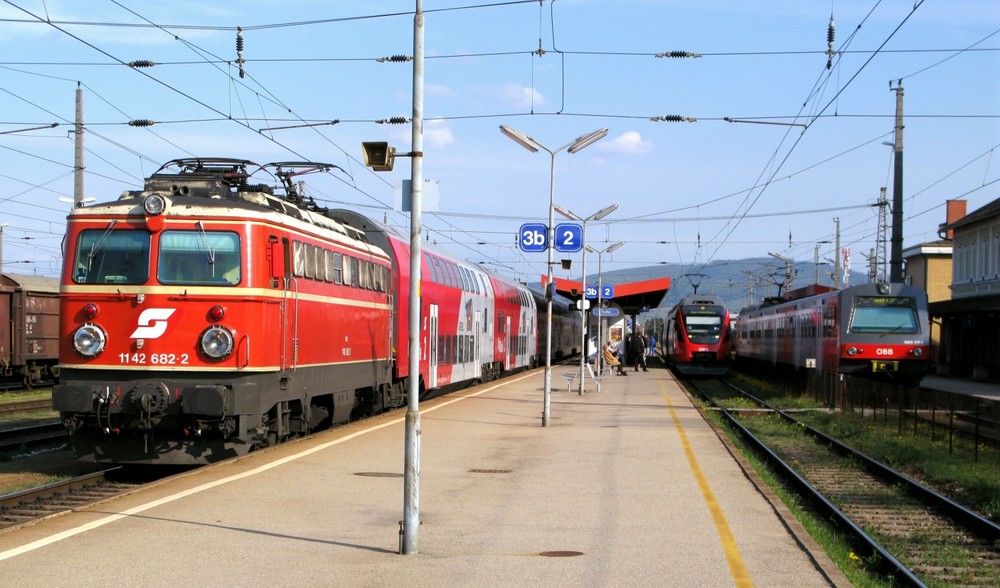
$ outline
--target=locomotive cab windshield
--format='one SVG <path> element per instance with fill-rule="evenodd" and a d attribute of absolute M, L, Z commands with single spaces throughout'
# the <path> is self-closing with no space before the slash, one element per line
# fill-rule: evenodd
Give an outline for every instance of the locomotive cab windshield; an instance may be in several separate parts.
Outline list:
<path fill-rule="evenodd" d="M 686 306 L 682 308 L 685 325 L 685 329 L 691 342 L 698 344 L 710 344 L 718 342 L 722 333 L 722 320 L 725 308 L 718 306 Z"/>
<path fill-rule="evenodd" d="M 89 229 L 81 232 L 77 243 L 73 275 L 74 282 L 81 284 L 144 284 L 148 279 L 150 244 L 150 233 L 143 230 L 113 230 L 112 226 L 107 229 Z"/>
<path fill-rule="evenodd" d="M 859 333 L 916 333 L 920 331 L 918 323 L 915 302 L 912 298 L 900 297 L 859 297 L 851 318 L 849 331 Z"/>

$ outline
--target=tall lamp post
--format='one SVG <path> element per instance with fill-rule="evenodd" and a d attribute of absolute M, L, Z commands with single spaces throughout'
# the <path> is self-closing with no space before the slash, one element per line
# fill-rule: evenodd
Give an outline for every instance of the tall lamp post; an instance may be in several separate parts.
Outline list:
<path fill-rule="evenodd" d="M 592 220 L 600 220 L 618 209 L 619 205 L 615 203 L 587 217 L 583 218 L 569 210 L 559 206 L 554 206 L 555 210 L 568 219 L 582 222 L 582 244 L 581 259 L 582 273 L 580 306 L 581 318 L 581 347 L 579 396 L 584 394 L 585 377 L 584 377 L 587 358 L 586 350 L 587 334 L 587 309 L 585 308 L 587 275 L 586 270 L 586 224 Z"/>
<path fill-rule="evenodd" d="M 602 292 L 603 288 L 602 277 L 602 260 L 603 254 L 612 252 L 624 245 L 624 242 L 619 241 L 602 250 L 595 249 L 589 246 L 584 247 L 592 253 L 597 253 L 599 261 L 598 278 L 598 302 L 597 306 L 598 310 L 598 328 L 597 353 L 601 354 L 603 350 L 602 331 L 604 317 L 600 314 L 602 306 Z M 598 393 L 600 390 L 600 380 L 599 378 L 596 386 Z M 598 366 L 600 364 L 601 359 L 599 354 L 598 356 Z"/>
<path fill-rule="evenodd" d="M 546 293 L 547 307 L 546 360 L 544 382 L 544 393 L 542 426 L 547 428 L 550 412 L 551 374 L 552 320 L 552 294 L 554 290 L 552 268 L 553 264 L 554 232 L 554 184 L 555 158 L 556 154 L 564 150 L 571 154 L 575 153 L 594 143 L 608 134 L 608 128 L 601 129 L 581 136 L 555 150 L 549 149 L 529 136 L 512 128 L 501 125 L 500 129 L 502 133 L 526 149 L 534 153 L 543 150 L 550 154 L 550 189 L 548 213 L 547 240 L 547 274 Z"/>

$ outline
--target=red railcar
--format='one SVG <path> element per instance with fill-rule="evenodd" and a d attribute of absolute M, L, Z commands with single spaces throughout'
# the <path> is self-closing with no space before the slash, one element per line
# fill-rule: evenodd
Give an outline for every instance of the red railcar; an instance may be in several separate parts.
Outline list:
<path fill-rule="evenodd" d="M 686 297 L 669 312 L 665 325 L 663 336 L 664 354 L 669 365 L 678 372 L 684 375 L 724 375 L 728 371 L 731 353 L 730 319 L 728 310 L 720 297 L 715 295 L 695 295 Z"/>

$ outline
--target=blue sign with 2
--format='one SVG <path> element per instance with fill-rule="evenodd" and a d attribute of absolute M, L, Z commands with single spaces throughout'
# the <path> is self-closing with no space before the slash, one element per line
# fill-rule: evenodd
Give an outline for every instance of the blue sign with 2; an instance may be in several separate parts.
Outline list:
<path fill-rule="evenodd" d="M 583 246 L 582 229 L 581 225 L 569 223 L 562 223 L 555 226 L 554 246 L 557 251 L 570 253 L 582 251 Z"/>

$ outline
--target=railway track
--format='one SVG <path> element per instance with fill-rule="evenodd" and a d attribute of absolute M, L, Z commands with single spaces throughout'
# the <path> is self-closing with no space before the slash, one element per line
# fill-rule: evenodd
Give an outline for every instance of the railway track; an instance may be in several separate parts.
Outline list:
<path fill-rule="evenodd" d="M 126 478 L 121 478 L 123 468 L 115 468 L 85 475 L 11 494 L 0 496 L 0 530 L 21 526 L 92 504 L 126 493 L 146 483 L 145 481 L 131 481 Z"/>
<path fill-rule="evenodd" d="M 744 411 L 721 409 L 722 414 L 763 457 L 824 516 L 833 519 L 839 528 L 851 537 L 859 562 L 901 584 L 920 586 L 1000 586 L 1000 527 L 969 509 L 811 427 L 799 421 L 786 411 L 778 410 L 743 390 L 727 385 L 761 408 Z M 711 399 L 695 385 L 696 391 L 711 403 Z"/>
<path fill-rule="evenodd" d="M 43 410 L 51 410 L 52 402 L 50 398 L 43 399 L 0 403 L 0 415 Z"/>

